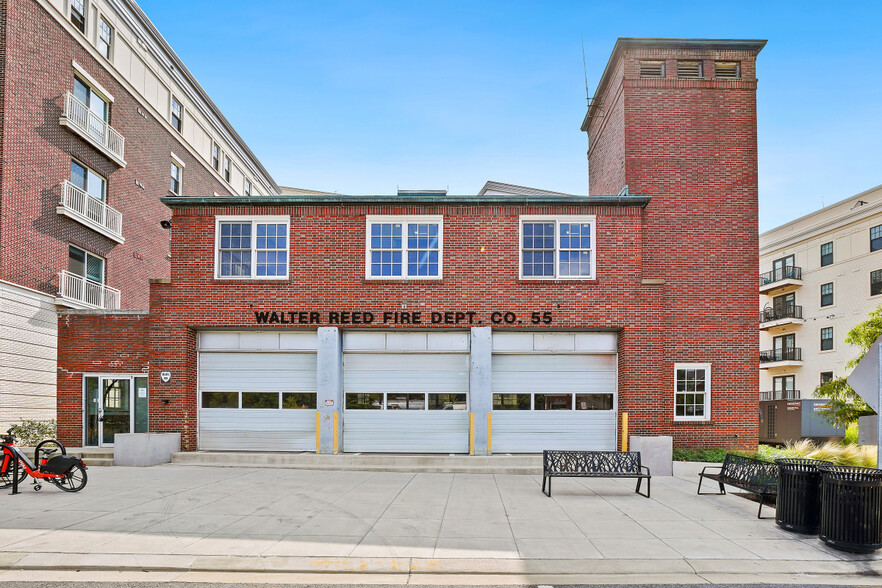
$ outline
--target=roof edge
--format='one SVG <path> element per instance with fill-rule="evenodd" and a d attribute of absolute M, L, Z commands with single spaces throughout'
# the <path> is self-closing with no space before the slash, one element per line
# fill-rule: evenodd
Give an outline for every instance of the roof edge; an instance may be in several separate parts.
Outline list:
<path fill-rule="evenodd" d="M 160 198 L 163 203 L 172 208 L 213 206 L 342 205 L 380 204 L 389 205 L 404 204 L 457 205 L 495 204 L 500 205 L 564 205 L 636 207 L 645 208 L 651 200 L 650 196 L 632 195 L 598 196 L 517 196 L 505 195 L 483 196 L 465 195 L 425 196 L 371 195 L 311 195 L 258 197 L 190 196 L 172 196 Z"/>

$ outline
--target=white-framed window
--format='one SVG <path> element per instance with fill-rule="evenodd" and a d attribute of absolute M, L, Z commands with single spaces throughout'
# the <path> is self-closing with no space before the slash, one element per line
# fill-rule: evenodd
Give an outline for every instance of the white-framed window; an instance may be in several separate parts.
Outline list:
<path fill-rule="evenodd" d="M 112 46 L 113 42 L 113 29 L 106 20 L 103 17 L 99 17 L 98 26 L 97 48 L 102 55 L 107 59 L 111 59 Z"/>
<path fill-rule="evenodd" d="M 170 191 L 177 195 L 181 195 L 182 179 L 182 174 L 183 168 L 178 162 L 173 159 L 170 166 Z"/>
<path fill-rule="evenodd" d="M 106 199 L 106 179 L 76 160 L 71 160 L 71 183 L 78 188 L 97 200 L 104 202 Z"/>
<path fill-rule="evenodd" d="M 220 171 L 220 149 L 217 143 L 212 143 L 211 160 L 211 165 L 216 171 Z"/>
<path fill-rule="evenodd" d="M 109 101 L 97 92 L 93 86 L 78 75 L 74 75 L 74 97 L 87 107 L 91 112 L 99 117 L 103 122 L 108 122 L 109 105 Z"/>
<path fill-rule="evenodd" d="M 229 183 L 231 176 L 231 161 L 228 156 L 224 156 L 223 175 L 225 181 Z"/>
<path fill-rule="evenodd" d="M 674 387 L 675 391 L 674 414 L 674 420 L 688 420 L 701 421 L 710 420 L 711 380 L 711 363 L 676 363 L 674 367 Z"/>
<path fill-rule="evenodd" d="M 250 180 L 246 178 L 244 180 L 244 186 L 243 190 L 244 196 L 251 196 L 252 189 L 252 185 Z"/>
<path fill-rule="evenodd" d="M 441 279 L 443 274 L 443 216 L 366 216 L 366 248 L 365 271 L 366 279 Z"/>
<path fill-rule="evenodd" d="M 72 23 L 80 32 L 85 34 L 86 26 L 86 0 L 70 0 L 70 19 Z"/>
<path fill-rule="evenodd" d="M 833 327 L 826 327 L 820 329 L 820 351 L 829 351 L 834 349 Z"/>
<path fill-rule="evenodd" d="M 182 132 L 183 110 L 181 105 L 176 98 L 172 95 L 171 102 L 171 124 L 178 132 Z"/>
<path fill-rule="evenodd" d="M 105 260 L 100 257 L 73 245 L 69 245 L 69 256 L 68 271 L 73 274 L 80 276 L 97 283 L 104 284 L 105 278 Z"/>
<path fill-rule="evenodd" d="M 520 237 L 519 274 L 521 279 L 560 280 L 584 280 L 595 279 L 596 261 L 595 216 L 520 216 Z"/>
<path fill-rule="evenodd" d="M 290 217 L 286 216 L 216 216 L 216 242 L 215 277 L 221 279 L 287 279 L 288 273 Z"/>

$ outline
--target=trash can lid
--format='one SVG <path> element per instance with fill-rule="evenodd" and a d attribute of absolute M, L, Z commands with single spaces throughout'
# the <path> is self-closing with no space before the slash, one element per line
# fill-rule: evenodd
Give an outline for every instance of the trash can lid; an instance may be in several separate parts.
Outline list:
<path fill-rule="evenodd" d="M 824 476 L 839 480 L 844 480 L 858 482 L 876 482 L 882 484 L 882 470 L 874 468 L 870 468 L 855 466 L 833 465 L 821 465 L 817 468 L 822 472 Z"/>
<path fill-rule="evenodd" d="M 809 459 L 807 458 L 781 458 L 774 461 L 782 469 L 792 471 L 817 471 L 820 466 L 833 466 L 834 464 L 829 461 Z"/>

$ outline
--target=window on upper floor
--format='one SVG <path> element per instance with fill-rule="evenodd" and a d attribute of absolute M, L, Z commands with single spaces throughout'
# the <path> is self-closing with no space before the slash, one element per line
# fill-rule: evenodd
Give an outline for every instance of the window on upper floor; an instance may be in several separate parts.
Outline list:
<path fill-rule="evenodd" d="M 558 280 L 595 279 L 594 235 L 595 217 L 587 216 L 545 217 L 541 216 L 521 216 L 520 221 L 520 279 L 543 279 Z"/>
<path fill-rule="evenodd" d="M 106 198 L 106 179 L 77 161 L 71 160 L 71 183 L 78 188 L 93 198 L 103 202 Z"/>
<path fill-rule="evenodd" d="M 76 275 L 98 283 L 103 284 L 105 277 L 105 260 L 100 257 L 73 245 L 69 245 L 69 256 L 68 271 Z"/>
<path fill-rule="evenodd" d="M 81 33 L 85 33 L 86 27 L 86 11 L 85 0 L 70 0 L 70 19 L 72 23 Z"/>
<path fill-rule="evenodd" d="M 820 306 L 823 307 L 832 305 L 834 302 L 834 286 L 832 282 L 830 283 L 826 283 L 821 285 L 820 290 Z"/>
<path fill-rule="evenodd" d="M 833 350 L 833 327 L 828 327 L 820 329 L 820 350 L 822 351 Z"/>
<path fill-rule="evenodd" d="M 715 61 L 715 77 L 725 79 L 741 79 L 741 68 L 739 62 L 723 61 Z"/>
<path fill-rule="evenodd" d="M 220 151 L 219 147 L 217 143 L 213 143 L 211 153 L 211 165 L 216 171 L 220 171 Z"/>
<path fill-rule="evenodd" d="M 831 370 L 826 372 L 820 372 L 820 384 L 822 385 L 833 380 L 834 374 Z"/>
<path fill-rule="evenodd" d="M 216 278 L 224 278 L 286 279 L 288 275 L 289 229 L 289 217 L 218 217 L 216 228 Z"/>
<path fill-rule="evenodd" d="M 674 420 L 710 420 L 711 365 L 707 363 L 676 363 L 674 367 L 675 377 L 675 387 Z"/>
<path fill-rule="evenodd" d="M 182 132 L 183 112 L 181 104 L 177 100 L 174 96 L 171 99 L 171 124 L 178 132 Z"/>
<path fill-rule="evenodd" d="M 252 189 L 252 185 L 249 179 L 245 178 L 247 179 L 244 179 L 244 185 L 243 192 L 245 196 L 250 196 L 251 194 Z"/>
<path fill-rule="evenodd" d="M 80 102 L 87 107 L 89 111 L 99 119 L 104 122 L 108 121 L 109 102 L 105 99 L 89 84 L 78 76 L 74 75 L 74 97 Z M 90 125 L 90 131 L 94 133 L 101 133 L 103 137 L 104 127 L 99 123 L 94 125 Z"/>
<path fill-rule="evenodd" d="M 870 228 L 870 251 L 876 251 L 882 249 L 882 225 L 878 225 Z"/>
<path fill-rule="evenodd" d="M 98 30 L 97 47 L 100 53 L 107 59 L 111 59 L 112 46 L 113 40 L 113 29 L 103 17 L 99 17 Z"/>
<path fill-rule="evenodd" d="M 665 62 L 661 60 L 645 60 L 639 62 L 639 76 L 645 78 L 665 78 Z"/>
<path fill-rule="evenodd" d="M 223 176 L 225 181 L 229 183 L 231 176 L 231 162 L 229 156 L 224 156 Z"/>
<path fill-rule="evenodd" d="M 443 216 L 367 216 L 366 279 L 441 279 L 443 271 L 442 255 L 443 249 Z"/>
<path fill-rule="evenodd" d="M 882 294 L 882 270 L 877 270 L 870 272 L 870 276 L 871 296 Z"/>
<path fill-rule="evenodd" d="M 820 263 L 822 267 L 833 264 L 833 242 L 829 242 L 821 245 L 820 250 Z"/>
<path fill-rule="evenodd" d="M 701 61 L 695 60 L 679 60 L 677 63 L 677 76 L 680 78 L 703 78 L 703 65 Z"/>
<path fill-rule="evenodd" d="M 177 195 L 181 195 L 182 183 L 182 173 L 183 169 L 181 165 L 173 159 L 170 166 L 170 191 Z"/>

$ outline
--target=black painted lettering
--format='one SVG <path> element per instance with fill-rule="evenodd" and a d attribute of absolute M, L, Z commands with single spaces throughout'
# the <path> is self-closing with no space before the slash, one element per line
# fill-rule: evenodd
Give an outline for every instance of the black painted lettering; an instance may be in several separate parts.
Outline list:
<path fill-rule="evenodd" d="M 412 313 L 411 314 L 411 318 L 412 324 L 422 324 L 421 316 L 421 312 L 414 312 Z"/>
<path fill-rule="evenodd" d="M 310 312 L 309 313 L 309 322 L 311 323 L 320 324 L 320 313 L 316 311 L 312 311 Z"/>
<path fill-rule="evenodd" d="M 362 313 L 364 314 L 364 323 L 366 324 L 370 324 L 374 322 L 374 318 L 375 318 L 372 312 L 367 311 L 367 312 Z"/>
<path fill-rule="evenodd" d="M 255 311 L 255 319 L 258 324 L 265 324 L 269 321 L 270 315 L 269 311 Z"/>
<path fill-rule="evenodd" d="M 276 311 L 272 311 L 269 321 L 270 324 L 275 323 L 279 323 L 279 319 L 278 315 Z"/>
<path fill-rule="evenodd" d="M 340 312 L 330 311 L 328 313 L 328 323 L 331 324 L 339 324 L 340 322 Z"/>
<path fill-rule="evenodd" d="M 288 320 L 286 314 L 288 314 L 284 311 L 280 311 L 279 313 L 280 321 L 281 324 L 292 324 L 290 323 L 293 322 Z"/>
<path fill-rule="evenodd" d="M 444 318 L 445 317 L 441 313 L 432 311 L 431 316 L 431 320 L 432 324 L 438 324 L 442 322 Z"/>
<path fill-rule="evenodd" d="M 496 311 L 491 314 L 491 322 L 494 324 L 500 324 L 502 321 L 502 313 L 497 311 Z"/>
<path fill-rule="evenodd" d="M 468 319 L 468 324 L 474 324 L 474 319 L 476 314 L 474 311 L 470 311 L 465 313 L 467 315 Z"/>
<path fill-rule="evenodd" d="M 383 323 L 396 322 L 394 321 L 393 320 L 393 313 L 389 311 L 385 311 L 383 314 Z"/>

